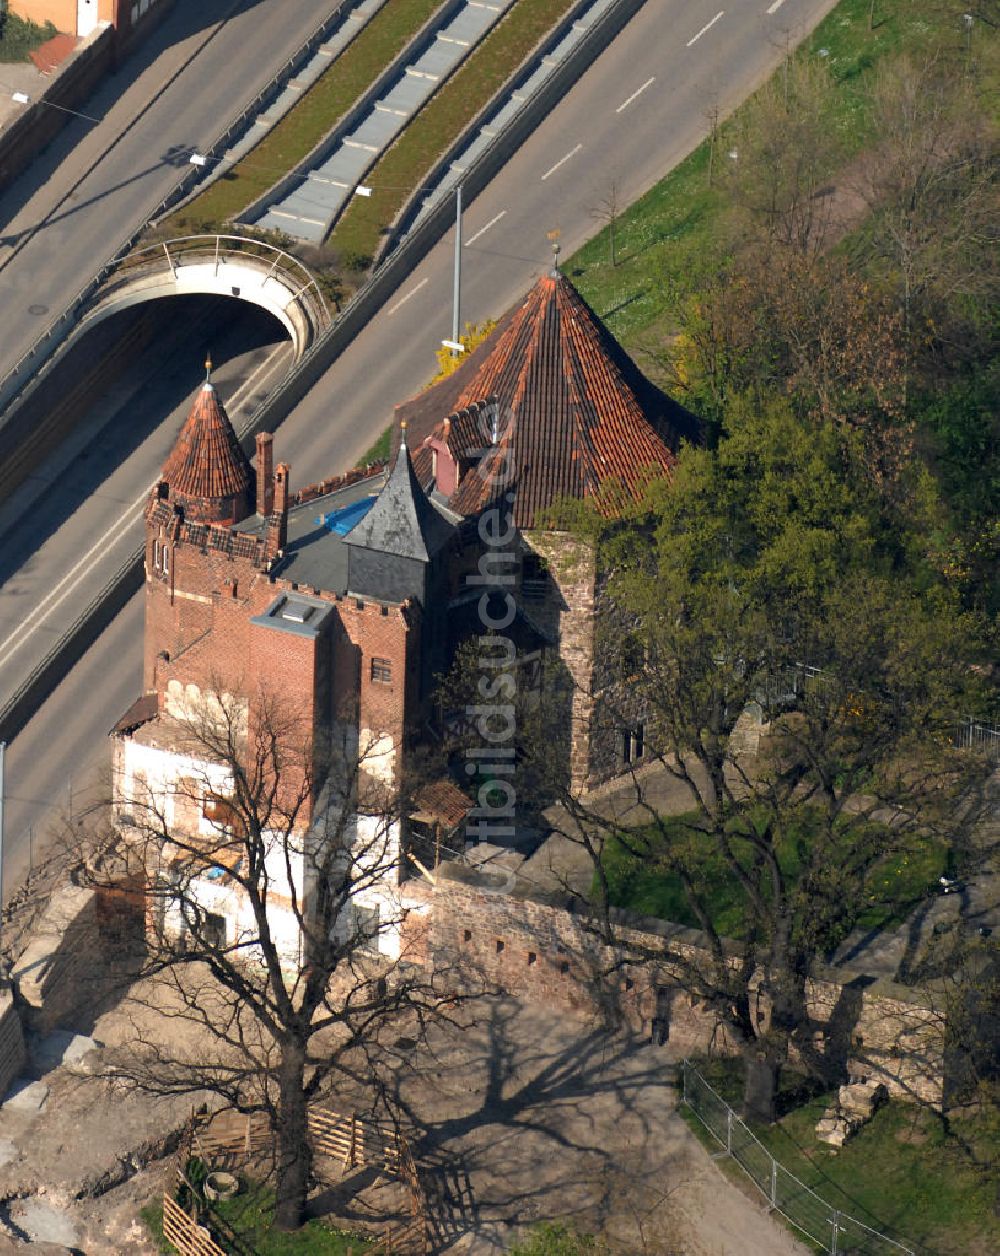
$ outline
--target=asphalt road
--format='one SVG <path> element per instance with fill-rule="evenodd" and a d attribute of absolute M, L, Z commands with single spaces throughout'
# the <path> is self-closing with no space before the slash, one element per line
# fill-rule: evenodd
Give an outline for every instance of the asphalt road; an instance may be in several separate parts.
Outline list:
<path fill-rule="evenodd" d="M 565 256 L 594 232 L 592 210 L 615 180 L 624 203 L 633 200 L 685 155 L 706 132 L 708 111 L 717 105 L 724 114 L 781 62 L 787 31 L 797 41 L 832 7 L 832 0 L 744 0 L 733 10 L 718 10 L 719 0 L 650 0 L 466 213 L 462 318 L 476 321 L 502 313 L 551 262 L 546 232 L 559 227 Z M 450 234 L 428 256 L 281 427 L 276 439 L 277 456 L 292 463 L 293 487 L 352 465 L 390 421 L 393 406 L 420 389 L 433 372 L 435 346 L 450 333 L 453 240 Z M 67 803 L 66 779 L 72 777 L 78 806 L 84 781 L 109 761 L 106 732 L 139 691 L 141 680 L 141 599 L 133 601 L 12 744 L 7 757 L 8 791 L 7 822 L 10 884 L 26 861 L 29 824 L 38 835 Z M 116 495 L 130 503 L 155 475 L 157 460 L 139 450 L 133 481 Z M 85 548 L 90 548 L 103 525 L 93 516 Z M 63 563 L 79 539 L 63 532 Z"/>
<path fill-rule="evenodd" d="M 175 440 L 202 379 L 206 347 L 216 360 L 213 376 L 238 421 L 244 408 L 252 410 L 263 386 L 285 373 L 293 353 L 280 325 L 262 310 L 230 299 L 189 297 L 147 305 L 148 341 L 108 387 L 67 441 L 0 508 L 0 702 L 6 701 L 18 688 L 24 676 L 41 661 L 103 586 L 142 542 L 142 516 L 152 485 Z M 105 345 L 136 315 L 130 310 L 99 326 L 78 349 L 85 357 L 92 338 Z"/>
<path fill-rule="evenodd" d="M 157 207 L 187 168 L 190 152 L 208 146 L 238 111 L 253 98 L 313 30 L 332 0 L 181 0 L 154 34 L 89 99 L 81 110 L 99 121 L 74 119 L 24 175 L 0 195 L 0 303 L 4 315 L 0 354 L 0 377 L 4 376 L 54 319 L 62 313 L 100 267 Z"/>

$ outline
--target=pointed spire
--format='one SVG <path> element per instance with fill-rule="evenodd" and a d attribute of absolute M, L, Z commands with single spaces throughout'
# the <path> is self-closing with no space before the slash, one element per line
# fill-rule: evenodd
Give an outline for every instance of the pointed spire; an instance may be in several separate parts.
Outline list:
<path fill-rule="evenodd" d="M 407 445 L 404 422 L 401 442 L 395 464 L 387 481 L 371 509 L 344 539 L 344 543 L 426 563 L 451 537 L 453 528 L 428 499 L 416 477 Z"/>
<path fill-rule="evenodd" d="M 459 369 L 398 410 L 398 417 L 409 420 L 421 483 L 430 482 L 431 454 L 420 446 L 431 433 L 441 434 L 444 415 L 451 415 L 451 452 L 467 468 L 448 501 L 449 509 L 471 517 L 503 493 L 514 492 L 513 521 L 520 528 L 536 527 L 543 512 L 563 497 L 587 498 L 609 481 L 631 495 L 639 495 L 652 470 L 667 475 L 676 461 L 671 446 L 686 415 L 640 373 L 564 274 L 557 269 L 543 275 Z M 550 236 L 554 262 L 558 264 L 557 240 Z M 466 414 L 478 416 L 476 423 L 463 419 Z"/>
<path fill-rule="evenodd" d="M 190 522 L 236 523 L 252 512 L 251 495 L 252 471 L 210 378 L 211 358 L 206 361 L 206 378 L 194 401 L 191 411 L 163 468 L 162 479 L 167 484 L 169 499 L 181 506 Z"/>

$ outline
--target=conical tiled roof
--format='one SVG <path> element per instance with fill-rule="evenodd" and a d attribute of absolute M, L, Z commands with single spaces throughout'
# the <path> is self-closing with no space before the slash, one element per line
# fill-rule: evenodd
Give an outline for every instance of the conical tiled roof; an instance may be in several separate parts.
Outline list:
<path fill-rule="evenodd" d="M 462 514 L 474 514 L 497 496 L 500 471 L 507 475 L 501 490 L 515 492 L 514 521 L 519 527 L 535 526 L 538 514 L 563 497 L 589 497 L 611 481 L 635 494 L 650 473 L 670 470 L 680 435 L 693 435 L 685 412 L 646 380 L 569 282 L 556 271 L 538 280 L 520 307 L 507 314 L 485 343 L 454 374 L 396 411 L 409 422 L 414 447 L 431 435 L 445 440 L 460 462 L 467 452 L 478 465 L 466 473 L 448 505 Z M 480 452 L 456 448 L 464 429 L 474 429 Z M 429 455 L 425 449 L 417 457 L 417 474 L 422 481 L 429 479 Z M 489 412 L 491 428 L 494 404 L 496 443 L 484 426 L 483 414 Z"/>
<path fill-rule="evenodd" d="M 391 474 L 374 504 L 364 517 L 344 538 L 344 543 L 427 563 L 454 534 L 454 528 L 430 501 L 417 480 L 404 438 Z"/>
<path fill-rule="evenodd" d="M 207 378 L 199 392 L 171 453 L 164 465 L 161 478 L 167 483 L 171 500 L 183 506 L 187 519 L 198 522 L 236 522 L 250 514 L 250 491 L 253 480 L 251 465 L 238 440 L 211 380 Z"/>

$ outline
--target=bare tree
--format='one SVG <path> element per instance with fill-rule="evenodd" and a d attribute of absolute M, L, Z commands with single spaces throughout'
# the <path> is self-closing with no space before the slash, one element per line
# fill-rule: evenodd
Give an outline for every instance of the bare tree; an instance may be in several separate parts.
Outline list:
<path fill-rule="evenodd" d="M 617 227 L 622 209 L 620 190 L 617 180 L 612 178 L 604 195 L 590 211 L 590 218 L 606 226 L 608 233 L 609 262 L 612 267 L 617 267 Z"/>
<path fill-rule="evenodd" d="M 86 834 L 86 880 L 91 886 L 142 888 L 148 925 L 139 971 L 130 991 L 136 1043 L 115 1065 L 134 1085 L 163 1095 L 212 1091 L 238 1110 L 267 1112 L 276 1138 L 276 1227 L 289 1230 L 300 1226 L 310 1182 L 311 1154 L 307 1137 L 308 1109 L 357 1052 L 373 1056 L 381 1031 L 406 1008 L 421 1016 L 435 1007 L 430 991 L 391 961 L 373 962 L 375 947 L 401 923 L 390 888 L 398 883 L 400 794 L 387 783 L 379 746 L 315 736 L 309 721 L 264 691 L 249 697 L 217 690 L 159 715 L 117 759 L 114 806 L 103 827 Z"/>
<path fill-rule="evenodd" d="M 870 216 L 856 242 L 855 259 L 885 273 L 895 288 L 911 360 L 923 345 L 945 344 L 957 353 L 969 338 L 969 304 L 987 312 L 995 302 L 1000 274 L 997 267 L 998 209 L 996 178 L 996 127 L 975 97 L 975 89 L 937 58 L 921 64 L 903 58 L 890 64 L 878 78 L 872 96 L 877 142 L 859 180 L 859 189 L 869 208 Z"/>
<path fill-rule="evenodd" d="M 827 114 L 832 85 L 827 70 L 812 63 L 786 59 L 782 81 L 770 80 L 739 115 L 732 128 L 733 156 L 728 164 L 730 193 L 742 233 L 751 240 L 813 254 L 825 246 L 829 226 L 830 180 L 842 156 L 843 145 L 836 128 L 831 126 Z"/>

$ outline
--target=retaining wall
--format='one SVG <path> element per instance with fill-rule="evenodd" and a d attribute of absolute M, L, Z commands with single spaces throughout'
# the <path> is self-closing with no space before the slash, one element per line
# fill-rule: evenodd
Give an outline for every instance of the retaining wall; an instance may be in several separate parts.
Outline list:
<path fill-rule="evenodd" d="M 0 134 L 0 189 L 7 187 L 26 169 L 31 162 L 59 133 L 71 118 L 63 109 L 78 109 L 87 99 L 104 76 L 115 64 L 116 54 L 115 30 L 108 27 L 97 32 L 76 49 L 56 71 L 41 97 L 25 108 Z"/>
<path fill-rule="evenodd" d="M 700 932 L 660 921 L 643 921 L 617 913 L 616 931 L 623 943 L 618 955 L 599 941 L 582 918 L 563 902 L 492 889 L 477 872 L 458 865 L 443 865 L 434 888 L 421 881 L 407 886 L 404 957 L 433 970 L 437 978 L 456 990 L 498 990 L 550 1009 L 616 1024 L 624 1022 L 638 1033 L 664 1041 L 681 1053 L 735 1054 L 738 1046 L 729 1039 L 716 1014 L 683 987 L 671 962 L 672 954 L 689 964 L 710 961 Z M 894 1097 L 941 1107 L 944 1099 L 944 1021 L 924 992 L 839 969 L 808 982 L 807 993 L 816 1046 L 846 1069 L 882 1080 Z M 620 957 L 631 952 L 664 957 L 622 967 Z M 759 1016 L 767 1017 L 766 1000 L 758 998 Z"/>
<path fill-rule="evenodd" d="M 37 1033 L 45 1034 L 74 1016 L 93 1009 L 103 991 L 106 975 L 98 928 L 97 901 L 94 891 L 78 887 L 68 886 L 55 894 L 49 907 L 39 922 L 33 937 L 15 965 L 11 975 L 28 1026 Z"/>
<path fill-rule="evenodd" d="M 20 1018 L 14 1002 L 13 994 L 9 988 L 0 988 L 0 1100 L 6 1094 L 14 1080 L 24 1071 L 27 1059 Z"/>

